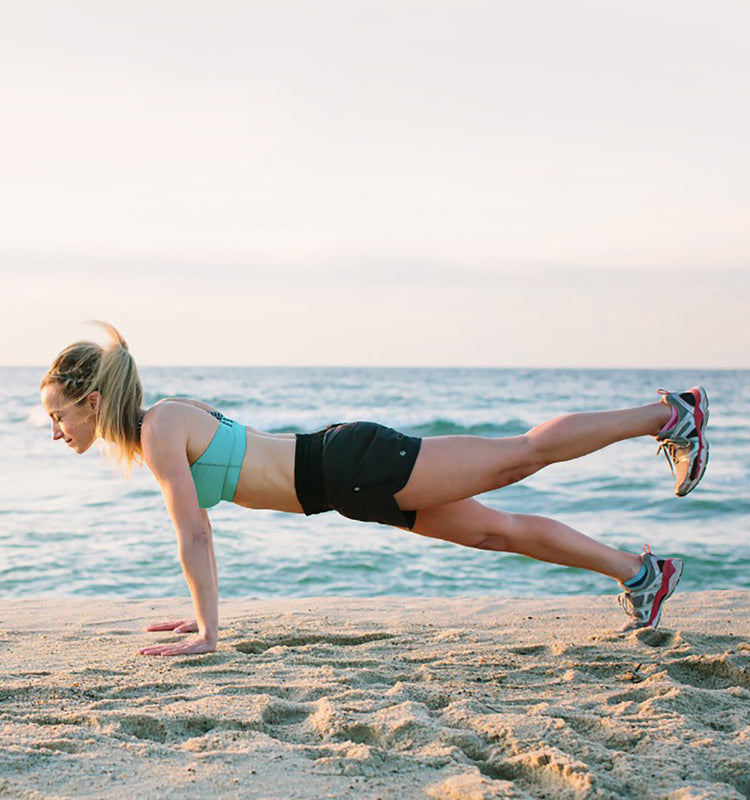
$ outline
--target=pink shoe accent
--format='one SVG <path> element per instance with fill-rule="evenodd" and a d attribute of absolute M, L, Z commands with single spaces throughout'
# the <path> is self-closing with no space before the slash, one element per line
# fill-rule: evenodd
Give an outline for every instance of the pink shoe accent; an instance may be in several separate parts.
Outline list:
<path fill-rule="evenodd" d="M 695 410 L 694 414 L 695 424 L 701 446 L 702 448 L 702 438 L 701 434 L 704 418 L 703 410 L 701 407 L 701 398 L 700 394 L 697 390 L 693 390 L 692 393 L 695 399 Z"/>
<path fill-rule="evenodd" d="M 676 571 L 670 560 L 667 560 L 662 574 L 662 583 L 654 601 L 652 608 L 652 612 L 648 624 L 652 625 L 659 612 L 660 607 L 668 592 L 670 579 L 674 575 Z"/>

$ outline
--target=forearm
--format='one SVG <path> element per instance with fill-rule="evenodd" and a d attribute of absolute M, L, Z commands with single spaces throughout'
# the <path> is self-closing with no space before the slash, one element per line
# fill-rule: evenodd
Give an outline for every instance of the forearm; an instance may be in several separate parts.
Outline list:
<path fill-rule="evenodd" d="M 209 536 L 202 533 L 187 537 L 180 545 L 180 561 L 190 590 L 200 635 L 214 645 L 218 637 L 218 591 L 215 561 Z"/>
<path fill-rule="evenodd" d="M 207 536 L 208 536 L 209 550 L 210 557 L 215 586 L 217 587 L 217 593 L 218 591 L 218 577 L 216 561 L 215 556 L 212 535 L 212 531 L 210 525 L 209 526 Z"/>

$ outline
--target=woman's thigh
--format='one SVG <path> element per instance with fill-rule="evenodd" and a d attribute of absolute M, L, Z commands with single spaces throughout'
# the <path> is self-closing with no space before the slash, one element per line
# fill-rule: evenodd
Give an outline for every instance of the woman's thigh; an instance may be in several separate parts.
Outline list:
<path fill-rule="evenodd" d="M 394 497 L 403 510 L 422 509 L 445 505 L 513 483 L 534 473 L 544 465 L 535 455 L 532 444 L 524 435 L 499 439 L 469 436 L 456 436 L 434 437 L 423 439 L 417 460 L 407 483 Z"/>

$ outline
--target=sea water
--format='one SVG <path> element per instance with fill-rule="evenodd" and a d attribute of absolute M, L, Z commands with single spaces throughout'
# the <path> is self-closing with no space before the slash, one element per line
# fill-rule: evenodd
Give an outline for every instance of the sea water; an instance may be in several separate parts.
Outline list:
<path fill-rule="evenodd" d="M 418 436 L 469 434 L 496 437 L 519 434 L 544 420 L 566 412 L 613 408 L 655 401 L 657 388 L 684 389 L 700 381 L 711 398 L 710 461 L 702 484 L 686 498 L 675 498 L 669 467 L 650 436 L 621 442 L 586 457 L 547 468 L 520 483 L 483 495 L 480 500 L 493 508 L 554 517 L 609 545 L 639 553 L 646 542 L 654 552 L 684 558 L 683 590 L 750 588 L 750 371 L 684 371 L 415 368 L 143 368 L 147 406 L 166 396 L 182 395 L 202 399 L 245 424 L 270 432 L 311 432 L 332 422 L 373 419 Z M 94 448 L 82 457 L 50 437 L 49 422 L 39 404 L 37 388 L 43 368 L 1 368 L 0 381 L 0 596 L 114 596 L 129 598 L 187 595 L 172 528 L 155 481 L 147 469 L 138 469 L 126 482 Z M 211 510 L 221 597 L 364 596 L 541 596 L 617 592 L 615 581 L 589 572 L 538 562 L 518 555 L 475 550 L 375 524 L 357 523 L 332 512 L 311 517 L 268 511 L 254 511 L 223 503 Z"/>

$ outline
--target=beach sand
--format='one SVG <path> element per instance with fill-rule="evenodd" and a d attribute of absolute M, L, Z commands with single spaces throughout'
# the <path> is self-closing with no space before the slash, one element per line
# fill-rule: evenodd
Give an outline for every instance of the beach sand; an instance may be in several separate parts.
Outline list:
<path fill-rule="evenodd" d="M 467 800 L 502 798 L 657 798 L 685 800 L 750 796 L 750 591 L 719 591 L 676 594 L 665 607 L 661 628 L 616 635 L 625 618 L 612 596 L 537 599 L 339 598 L 222 602 L 222 634 L 215 654 L 176 658 L 138 656 L 138 647 L 179 637 L 143 632 L 146 623 L 182 616 L 190 606 L 187 600 L 121 601 L 90 599 L 2 600 L 0 613 L 0 798 L 339 798 Z"/>

